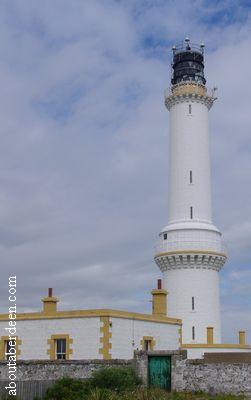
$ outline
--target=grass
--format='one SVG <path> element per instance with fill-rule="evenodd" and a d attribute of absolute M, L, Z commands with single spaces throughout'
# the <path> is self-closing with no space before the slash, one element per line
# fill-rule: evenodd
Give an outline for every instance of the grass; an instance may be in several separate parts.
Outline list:
<path fill-rule="evenodd" d="M 168 393 L 165 391 L 158 389 L 137 389 L 133 391 L 128 391 L 119 394 L 113 391 L 104 391 L 104 389 L 96 389 L 88 395 L 88 400 L 241 400 L 245 398 L 242 396 L 224 395 L 212 396 L 201 393 L 196 394 L 186 393 Z"/>
<path fill-rule="evenodd" d="M 188 393 L 168 393 L 165 391 L 158 389 L 144 389 L 140 388 L 133 391 L 126 391 L 122 393 L 118 393 L 114 391 L 110 391 L 106 389 L 94 388 L 85 399 L 84 397 L 83 400 L 243 400 L 245 398 L 242 396 L 225 395 L 211 396 L 206 394 L 200 393 L 196 394 Z M 82 400 L 80 397 L 79 400 Z"/>
<path fill-rule="evenodd" d="M 213 396 L 203 393 L 198 393 L 194 394 L 190 393 L 176 393 L 178 392 L 171 393 L 158 389 L 149 389 L 139 388 L 132 390 L 126 390 L 119 393 L 115 390 L 111 390 L 103 388 L 99 388 L 90 388 L 87 393 L 82 393 L 78 391 L 74 393 L 70 391 L 63 394 L 62 400 L 130 400 L 244 400 L 244 396 L 225 395 L 221 395 Z M 50 400 L 56 400 L 61 397 L 51 395 Z M 3 396 L 5 397 L 0 397 L 0 400 L 8 400 L 14 397 L 7 397 Z M 44 400 L 37 397 L 33 400 Z M 62 391 L 60 395 L 58 392 L 58 396 L 62 396 Z M 14 398 L 18 400 L 18 396 Z M 75 388 L 79 385 L 77 384 Z"/>

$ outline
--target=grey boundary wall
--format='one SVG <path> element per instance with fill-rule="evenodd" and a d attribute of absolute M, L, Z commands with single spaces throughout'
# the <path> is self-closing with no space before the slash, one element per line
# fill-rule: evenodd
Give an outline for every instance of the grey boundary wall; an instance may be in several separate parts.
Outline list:
<path fill-rule="evenodd" d="M 65 376 L 69 376 L 78 379 L 87 379 L 91 377 L 93 372 L 105 367 L 119 367 L 132 366 L 134 360 L 77 360 L 61 361 L 37 360 L 21 361 L 17 361 L 16 379 L 17 389 L 17 396 L 22 400 L 33 400 L 36 396 L 42 399 L 48 387 L 50 387 L 57 380 Z M 2 396 L 7 394 L 5 387 L 9 385 L 8 374 L 8 367 L 6 361 L 0 361 L 0 395 Z"/>
<path fill-rule="evenodd" d="M 192 392 L 201 391 L 212 394 L 225 393 L 251 395 L 251 353 L 218 353 L 205 355 L 205 360 L 187 360 L 187 351 L 166 351 L 152 352 L 136 351 L 134 360 L 91 360 L 49 361 L 45 360 L 19 361 L 17 363 L 16 381 L 17 385 L 17 394 L 21 400 L 33 400 L 35 396 L 42 398 L 45 393 L 47 388 L 53 384 L 56 380 L 66 375 L 73 378 L 84 379 L 90 378 L 93 372 L 105 367 L 122 367 L 133 366 L 141 379 L 144 385 L 148 385 L 148 357 L 152 355 L 166 356 L 171 356 L 172 364 L 172 390 Z M 5 386 L 9 384 L 8 377 L 8 367 L 6 361 L 0 361 L 0 395 L 6 394 Z"/>
<path fill-rule="evenodd" d="M 143 381 L 144 385 L 148 385 L 148 357 L 152 355 L 167 356 L 171 356 L 172 370 L 171 376 L 172 390 L 190 392 L 198 392 L 200 391 L 211 394 L 244 394 L 251 399 L 251 353 L 217 353 L 205 354 L 205 359 L 193 360 L 187 360 L 187 351 L 171 351 L 149 352 L 139 351 L 135 353 L 135 365 L 137 373 Z"/>

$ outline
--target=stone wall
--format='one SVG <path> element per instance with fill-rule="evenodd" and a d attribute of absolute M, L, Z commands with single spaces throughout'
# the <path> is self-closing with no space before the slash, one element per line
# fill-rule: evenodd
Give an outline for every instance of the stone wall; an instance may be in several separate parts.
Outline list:
<path fill-rule="evenodd" d="M 190 392 L 201 391 L 212 394 L 225 393 L 236 394 L 249 393 L 251 390 L 251 364 L 233 364 L 225 363 L 207 364 L 200 360 L 181 360 L 183 361 L 178 361 L 175 372 L 176 378 L 174 382 L 175 390 L 180 391 L 188 391 Z"/>
<path fill-rule="evenodd" d="M 42 397 L 45 394 L 46 388 L 53 384 L 56 380 L 66 375 L 74 378 L 83 379 L 90 378 L 94 371 L 104 367 L 119 366 L 119 367 L 134 366 L 138 374 L 142 379 L 144 384 L 148 385 L 148 357 L 152 355 L 171 356 L 172 364 L 172 390 L 192 392 L 197 391 L 203 391 L 211 394 L 222 393 L 230 393 L 234 394 L 247 393 L 251 393 L 251 355 L 247 353 L 246 356 L 242 354 L 223 354 L 215 353 L 215 355 L 205 356 L 205 360 L 188 360 L 186 351 L 166 351 L 152 352 L 136 351 L 134 360 L 89 360 L 67 361 L 47 361 L 43 360 L 35 361 L 18 361 L 16 374 L 17 378 L 17 393 L 21 400 L 32 400 L 36 396 Z M 8 385 L 8 368 L 6 360 L 0 363 L 0 395 L 7 393 L 4 387 Z"/>
<path fill-rule="evenodd" d="M 42 398 L 45 393 L 47 388 L 53 384 L 56 380 L 61 378 L 66 375 L 73 378 L 82 379 L 87 379 L 91 377 L 93 372 L 105 367 L 124 367 L 132 365 L 132 360 L 89 360 L 67 361 L 55 361 L 34 360 L 30 361 L 18 361 L 16 373 L 17 395 L 22 400 L 33 400 L 35 396 Z M 9 385 L 8 374 L 8 367 L 6 361 L 0 361 L 0 396 L 7 394 L 5 387 Z"/>
<path fill-rule="evenodd" d="M 242 354 L 234 353 L 232 355 L 223 353 L 219 355 L 219 353 L 211 354 L 208 361 L 204 360 L 188 360 L 186 356 L 186 351 L 162 351 L 160 352 L 136 352 L 135 357 L 135 364 L 138 375 L 142 378 L 144 384 L 147 385 L 148 377 L 148 356 L 154 355 L 167 356 L 171 355 L 172 359 L 172 373 L 171 377 L 172 385 L 172 390 L 180 391 L 195 392 L 201 391 L 212 394 L 226 393 L 237 394 L 246 394 L 251 392 L 251 355 L 247 352 L 246 357 Z"/>
<path fill-rule="evenodd" d="M 91 377 L 93 371 L 97 370 L 104 367 L 115 366 L 125 366 L 132 365 L 132 360 L 101 360 L 93 360 L 61 361 L 29 360 L 31 361 L 17 361 L 17 368 L 16 373 L 17 381 L 40 380 L 56 380 L 66 375 L 78 379 L 87 379 Z M 0 381 L 4 380 L 8 380 L 8 367 L 6 361 L 0 361 Z"/>

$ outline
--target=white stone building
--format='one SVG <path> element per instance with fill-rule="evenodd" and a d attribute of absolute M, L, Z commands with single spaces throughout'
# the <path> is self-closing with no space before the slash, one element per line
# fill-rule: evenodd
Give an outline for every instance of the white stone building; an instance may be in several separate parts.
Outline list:
<path fill-rule="evenodd" d="M 145 314 L 106 309 L 89 310 L 57 311 L 57 305 L 58 299 L 52 296 L 52 289 L 49 289 L 49 296 L 42 299 L 44 309 L 40 312 L 17 314 L 16 331 L 6 330 L 9 326 L 9 314 L 0 314 L 0 359 L 7 359 L 11 352 L 11 346 L 9 332 L 16 338 L 16 345 L 17 357 L 24 360 L 35 359 L 118 359 L 131 359 L 135 349 L 156 350 L 163 350 L 167 349 L 175 350 L 181 346 L 181 320 L 167 317 L 166 312 L 166 291 L 162 289 L 156 289 L 152 291 L 153 301 L 153 309 L 152 314 Z"/>
<path fill-rule="evenodd" d="M 156 350 L 168 350 L 187 349 L 189 358 L 201 358 L 205 352 L 236 352 L 251 351 L 251 347 L 245 343 L 245 331 L 239 331 L 239 344 L 222 344 L 221 332 L 219 285 L 219 273 L 227 258 L 221 234 L 212 221 L 211 188 L 208 113 L 216 99 L 215 90 L 210 90 L 205 86 L 204 67 L 204 45 L 193 47 L 187 38 L 182 48 L 173 48 L 173 73 L 171 89 L 166 92 L 165 103 L 170 113 L 170 136 L 169 223 L 160 233 L 155 260 L 163 275 L 164 289 L 159 279 L 158 289 L 153 290 L 153 314 L 144 314 L 114 310 L 93 310 L 57 311 L 57 300 L 50 289 L 48 297 L 43 299 L 44 306 L 42 312 L 19 314 L 17 320 L 16 345 L 17 354 L 19 359 L 107 359 L 114 358 L 131 359 L 135 349 Z M 9 319 L 9 314 L 1 314 L 0 319 L 0 358 L 5 359 L 13 346 L 6 330 Z"/>

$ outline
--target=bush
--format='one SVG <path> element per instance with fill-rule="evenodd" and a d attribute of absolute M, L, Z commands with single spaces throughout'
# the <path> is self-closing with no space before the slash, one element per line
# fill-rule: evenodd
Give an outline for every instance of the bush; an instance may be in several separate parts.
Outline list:
<path fill-rule="evenodd" d="M 44 400 L 244 400 L 243 396 L 223 395 L 213 396 L 203 393 L 197 393 L 193 394 L 184 392 L 175 393 L 177 392 L 169 393 L 161 389 L 153 388 L 148 388 L 148 389 L 139 387 L 140 381 L 132 368 L 118 368 L 112 367 L 102 369 L 93 373 L 93 377 L 91 379 L 83 381 L 66 377 L 57 381 L 52 387 L 47 390 Z"/>
<path fill-rule="evenodd" d="M 109 368 L 105 368 L 94 372 L 91 380 L 91 384 L 93 388 L 107 389 L 111 391 L 122 392 L 128 390 L 132 390 L 136 388 L 141 382 L 137 376 L 133 368 L 118 368 L 113 367 Z"/>
<path fill-rule="evenodd" d="M 47 389 L 46 394 L 44 400 L 82 400 L 86 398 L 90 391 L 90 385 L 89 381 L 82 381 L 77 379 L 73 379 L 68 377 L 66 377 L 57 381 L 52 387 Z"/>

